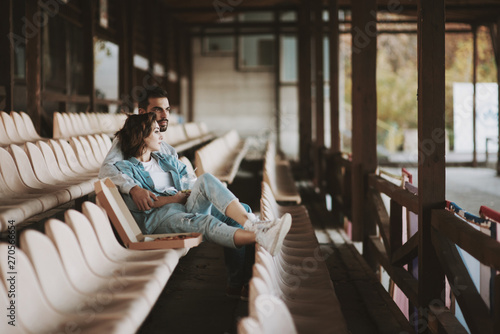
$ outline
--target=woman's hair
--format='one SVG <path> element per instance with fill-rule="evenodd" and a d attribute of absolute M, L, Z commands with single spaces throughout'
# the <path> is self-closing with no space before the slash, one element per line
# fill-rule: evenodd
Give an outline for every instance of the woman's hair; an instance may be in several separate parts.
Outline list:
<path fill-rule="evenodd" d="M 125 159 L 132 157 L 138 157 L 143 154 L 146 145 L 144 139 L 148 137 L 151 133 L 156 119 L 156 113 L 143 113 L 145 114 L 134 115 L 130 115 L 126 120 L 121 130 L 119 130 L 116 134 L 119 140 L 121 150 L 123 153 Z"/>

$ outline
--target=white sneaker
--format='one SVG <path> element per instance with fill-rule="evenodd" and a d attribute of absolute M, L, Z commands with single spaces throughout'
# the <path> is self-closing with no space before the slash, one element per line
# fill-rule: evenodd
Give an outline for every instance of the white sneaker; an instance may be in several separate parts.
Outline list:
<path fill-rule="evenodd" d="M 275 221 L 271 220 L 262 220 L 258 219 L 255 215 L 251 214 L 249 214 L 249 218 L 245 223 L 243 226 L 245 231 L 251 231 L 257 233 L 257 231 L 262 229 L 265 228 L 269 228 L 273 225 Z"/>
<path fill-rule="evenodd" d="M 259 229 L 256 232 L 256 241 L 273 256 L 279 253 L 281 249 L 284 239 L 289 231 L 291 227 L 292 218 L 290 214 L 287 213 L 279 219 L 274 220 L 270 226 Z"/>

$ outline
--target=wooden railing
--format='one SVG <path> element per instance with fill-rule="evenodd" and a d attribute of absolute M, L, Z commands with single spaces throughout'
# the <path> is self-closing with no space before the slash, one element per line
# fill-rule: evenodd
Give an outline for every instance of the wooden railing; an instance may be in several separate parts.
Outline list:
<path fill-rule="evenodd" d="M 496 240 L 476 229 L 464 220 L 453 213 L 444 209 L 432 211 L 432 244 L 437 254 L 437 264 L 445 274 L 451 288 L 452 296 L 458 303 L 471 333 L 500 333 L 500 258 L 500 243 Z M 414 213 L 419 214 L 418 196 L 407 190 L 379 176 L 372 174 L 367 177 L 368 184 L 366 197 L 371 219 L 376 222 L 378 229 L 377 235 L 370 235 L 365 242 L 364 252 L 369 254 L 385 269 L 393 283 L 398 286 L 407 297 L 411 305 L 419 310 L 421 318 L 423 313 L 425 320 L 410 313 L 410 322 L 414 324 L 416 332 L 427 331 L 433 333 L 468 333 L 455 316 L 454 312 L 445 307 L 445 291 L 428 305 L 420 305 L 419 298 L 418 280 L 411 273 L 412 262 L 420 255 L 418 230 L 403 244 L 403 208 Z M 350 189 L 350 161 L 337 154 L 331 156 L 327 160 L 330 172 L 327 184 L 333 199 L 333 210 L 341 210 L 343 215 L 349 217 Z M 491 268 L 493 273 L 491 289 L 495 292 L 489 308 L 475 286 L 457 247 L 468 253 L 482 264 Z M 382 194 L 389 196 L 389 210 L 384 203 Z M 411 269 L 404 269 L 405 264 Z"/>

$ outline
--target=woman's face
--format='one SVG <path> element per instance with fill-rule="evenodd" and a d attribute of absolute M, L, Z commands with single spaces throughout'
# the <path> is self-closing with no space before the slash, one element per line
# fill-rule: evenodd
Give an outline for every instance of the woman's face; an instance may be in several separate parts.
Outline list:
<path fill-rule="evenodd" d="M 153 129 L 150 135 L 144 139 L 145 145 L 146 143 L 146 148 L 150 150 L 152 152 L 156 151 L 160 151 L 161 144 L 163 137 L 160 131 L 159 124 L 155 121 L 153 124 Z"/>

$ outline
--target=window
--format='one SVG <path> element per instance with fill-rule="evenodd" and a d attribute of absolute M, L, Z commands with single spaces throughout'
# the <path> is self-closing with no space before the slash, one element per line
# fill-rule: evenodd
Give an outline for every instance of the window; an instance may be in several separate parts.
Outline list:
<path fill-rule="evenodd" d="M 298 71 L 297 54 L 298 49 L 297 46 L 297 38 L 294 36 L 282 36 L 281 41 L 281 71 L 280 69 L 281 76 L 280 80 L 284 83 L 296 83 L 298 80 L 298 76 L 297 69 Z"/>
<path fill-rule="evenodd" d="M 95 69 L 94 82 L 96 93 L 96 97 L 99 99 L 103 99 L 114 100 L 118 99 L 119 85 L 119 49 L 118 45 L 108 41 L 97 39 L 94 40 L 94 57 Z"/>
<path fill-rule="evenodd" d="M 259 69 L 270 70 L 274 64 L 274 35 L 247 35 L 240 37 L 240 52 L 238 65 L 240 69 Z"/>
<path fill-rule="evenodd" d="M 223 54 L 227 54 L 232 55 L 234 52 L 234 36 L 207 36 L 203 38 L 203 50 L 205 54 L 216 54 L 218 55 Z"/>
<path fill-rule="evenodd" d="M 239 21 L 244 22 L 269 22 L 273 21 L 273 13 L 271 12 L 247 12 L 239 15 Z"/>

